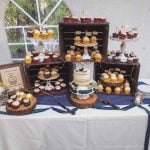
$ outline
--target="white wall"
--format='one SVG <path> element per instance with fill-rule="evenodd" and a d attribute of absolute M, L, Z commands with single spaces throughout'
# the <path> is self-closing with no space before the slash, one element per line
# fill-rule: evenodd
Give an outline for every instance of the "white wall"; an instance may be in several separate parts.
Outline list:
<path fill-rule="evenodd" d="M 72 11 L 73 15 L 80 17 L 83 15 L 83 11 L 84 11 L 86 15 L 91 17 L 98 16 L 103 16 L 107 17 L 110 23 L 110 34 L 115 30 L 117 25 L 122 25 L 126 24 L 132 27 L 133 26 L 138 27 L 140 33 L 139 34 L 139 39 L 137 42 L 133 42 L 127 43 L 127 50 L 133 51 L 139 56 L 141 65 L 140 77 L 143 78 L 150 78 L 150 69 L 148 69 L 148 65 L 150 65 L 150 36 L 150 0 L 65 0 L 69 7 Z M 115 49 L 119 48 L 119 44 L 120 43 L 109 40 L 109 50 Z"/>
<path fill-rule="evenodd" d="M 0 28 L 0 65 L 3 64 L 10 63 L 11 61 L 11 57 L 8 45 L 6 33 L 4 29 L 2 28 Z M 0 27 L 3 27 L 4 25 L 4 20 L 5 10 L 9 2 L 9 0 L 5 0 L 5 1 L 0 0 Z"/>
<path fill-rule="evenodd" d="M 82 16 L 84 10 L 86 15 L 91 17 L 98 16 L 103 16 L 107 17 L 110 23 L 110 33 L 112 33 L 115 29 L 117 25 L 122 25 L 126 24 L 132 26 L 130 27 L 135 26 L 139 28 L 139 41 L 135 42 L 131 42 L 127 44 L 127 48 L 134 51 L 139 56 L 141 65 L 140 77 L 143 78 L 150 78 L 150 69 L 148 69 L 148 65 L 150 65 L 150 60 L 149 62 L 150 54 L 150 49 L 149 51 L 150 45 L 150 0 L 65 0 L 72 12 L 72 14 L 79 17 Z M 10 62 L 10 57 L 8 49 L 6 35 L 4 31 L 5 30 L 0 29 L 0 36 L 1 34 L 0 43 L 0 64 L 6 62 Z M 0 0 L 0 26 L 3 26 L 4 22 L 4 15 L 5 9 L 9 0 L 5 0 L 5 1 Z M 119 48 L 119 42 L 109 41 L 109 50 L 115 49 Z"/>

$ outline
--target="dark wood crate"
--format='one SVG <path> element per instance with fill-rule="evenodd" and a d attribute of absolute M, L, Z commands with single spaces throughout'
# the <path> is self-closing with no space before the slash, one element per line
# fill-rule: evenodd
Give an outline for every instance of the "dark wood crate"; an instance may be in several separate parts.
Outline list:
<path fill-rule="evenodd" d="M 76 24 L 69 24 L 61 22 L 59 24 L 59 35 L 60 51 L 62 56 L 64 57 L 67 52 L 70 48 L 70 46 L 74 46 L 74 41 L 75 33 L 76 31 L 80 31 L 84 33 L 85 31 L 94 32 L 92 31 L 97 31 L 98 33 L 97 38 L 98 44 L 98 48 L 103 56 L 106 56 L 107 52 L 108 42 L 109 26 L 109 24 L 108 22 L 104 24 L 97 24 L 93 23 L 83 24 L 82 23 Z"/>
<path fill-rule="evenodd" d="M 60 70 L 59 71 L 60 77 L 58 78 L 64 78 L 65 82 L 65 84 L 66 82 L 68 86 L 69 82 L 71 82 L 73 77 L 72 74 L 73 76 L 73 64 L 71 63 L 64 63 L 62 62 L 58 63 L 58 61 L 55 65 L 55 63 L 51 64 L 42 64 L 38 65 L 40 64 L 30 65 L 25 65 L 26 73 L 28 84 L 28 89 L 32 90 L 34 87 L 34 82 L 35 80 L 39 80 L 37 76 L 39 69 L 43 67 L 51 68 L 57 66 L 59 66 Z M 68 92 L 68 87 L 64 90 L 59 91 L 61 92 L 56 91 L 52 91 L 51 94 L 56 94 L 61 93 Z M 44 93 L 40 94 L 40 95 L 44 95 L 47 93 L 42 92 Z M 55 80 L 53 81 L 51 82 L 53 82 L 57 81 Z"/>
<path fill-rule="evenodd" d="M 101 73 L 105 72 L 104 71 L 109 69 L 110 68 L 121 68 L 119 69 L 124 70 L 126 71 L 125 78 L 129 81 L 131 89 L 131 95 L 134 95 L 136 93 L 137 89 L 139 75 L 140 69 L 140 64 L 138 63 L 129 64 L 128 62 L 128 64 L 122 63 L 115 63 L 107 62 L 103 62 L 101 63 L 95 63 L 95 79 L 97 82 L 100 78 Z M 122 94 L 124 95 L 123 92 Z"/>

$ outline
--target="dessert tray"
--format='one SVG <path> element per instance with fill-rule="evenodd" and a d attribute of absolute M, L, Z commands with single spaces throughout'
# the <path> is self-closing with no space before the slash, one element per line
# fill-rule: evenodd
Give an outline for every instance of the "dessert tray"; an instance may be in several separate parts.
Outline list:
<path fill-rule="evenodd" d="M 101 83 L 105 85 L 105 86 L 116 87 L 122 86 L 125 82 L 125 80 L 120 82 L 121 81 L 114 81 L 116 82 L 109 81 L 105 81 L 101 79 L 100 78 Z"/>
<path fill-rule="evenodd" d="M 34 97 L 32 101 L 29 102 L 31 102 L 29 106 L 24 106 L 22 103 L 22 106 L 21 104 L 19 108 L 15 108 L 15 109 L 7 105 L 6 106 L 6 110 L 9 114 L 14 115 L 25 115 L 31 113 L 35 108 L 37 103 L 37 99 Z"/>

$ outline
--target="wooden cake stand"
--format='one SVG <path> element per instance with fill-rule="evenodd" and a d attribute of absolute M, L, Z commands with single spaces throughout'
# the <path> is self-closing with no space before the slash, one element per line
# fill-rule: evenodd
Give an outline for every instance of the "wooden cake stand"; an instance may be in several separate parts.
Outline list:
<path fill-rule="evenodd" d="M 6 110 L 9 114 L 14 115 L 25 115 L 30 113 L 35 109 L 37 102 L 36 98 L 35 98 L 30 102 L 32 103 L 28 106 L 20 105 L 20 107 L 16 109 L 12 108 L 13 107 L 6 106 Z"/>
<path fill-rule="evenodd" d="M 83 99 L 78 99 L 76 96 L 72 95 L 71 98 L 71 103 L 76 106 L 80 108 L 88 108 L 93 106 L 96 102 L 98 98 L 96 94 L 91 94 L 88 99 L 82 100 Z"/>

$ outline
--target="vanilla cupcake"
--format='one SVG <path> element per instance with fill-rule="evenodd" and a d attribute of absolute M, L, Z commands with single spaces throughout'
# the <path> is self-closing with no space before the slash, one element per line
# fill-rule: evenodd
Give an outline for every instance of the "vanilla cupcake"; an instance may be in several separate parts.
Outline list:
<path fill-rule="evenodd" d="M 97 62 L 101 62 L 102 61 L 102 57 L 100 53 L 97 53 L 95 56 L 95 61 Z"/>
<path fill-rule="evenodd" d="M 118 77 L 118 81 L 123 82 L 124 81 L 124 77 L 123 74 L 119 74 Z"/>
<path fill-rule="evenodd" d="M 76 61 L 81 61 L 82 60 L 82 56 L 80 55 L 76 55 Z"/>
<path fill-rule="evenodd" d="M 74 44 L 80 44 L 81 43 L 81 39 L 80 36 L 76 36 L 74 39 Z"/>
<path fill-rule="evenodd" d="M 115 95 L 116 94 L 120 94 L 121 92 L 121 88 L 120 87 L 116 87 L 114 90 Z"/>
<path fill-rule="evenodd" d="M 16 109 L 20 107 L 20 102 L 18 101 L 13 101 L 11 105 L 12 107 L 12 108 Z"/>
<path fill-rule="evenodd" d="M 111 87 L 107 86 L 106 86 L 105 90 L 107 94 L 111 94 L 112 92 L 112 91 Z"/>
<path fill-rule="evenodd" d="M 90 39 L 86 36 L 84 36 L 83 39 L 83 44 L 88 45 L 90 41 Z"/>
<path fill-rule="evenodd" d="M 72 59 L 71 54 L 67 54 L 66 56 L 65 54 L 65 59 L 67 62 L 71 62 Z"/>
<path fill-rule="evenodd" d="M 57 77 L 58 73 L 56 71 L 52 71 L 51 73 L 51 77 Z"/>
<path fill-rule="evenodd" d="M 124 91 L 125 94 L 129 95 L 131 91 L 131 88 L 129 86 L 125 86 Z"/>
<path fill-rule="evenodd" d="M 27 95 L 26 93 L 26 99 L 27 99 L 32 101 L 34 98 L 32 94 L 28 93 Z"/>
<path fill-rule="evenodd" d="M 117 77 L 116 74 L 112 73 L 110 76 L 111 83 L 112 82 L 116 82 L 117 81 Z"/>
<path fill-rule="evenodd" d="M 90 39 L 90 41 L 92 44 L 96 44 L 97 43 L 97 39 L 96 36 L 92 36 Z"/>
<path fill-rule="evenodd" d="M 103 92 L 104 88 L 102 84 L 99 84 L 97 88 L 98 92 Z"/>
<path fill-rule="evenodd" d="M 19 97 L 21 98 L 25 98 L 26 96 L 27 95 L 23 92 L 20 92 Z"/>
<path fill-rule="evenodd" d="M 109 77 L 108 74 L 104 73 L 103 74 L 102 72 L 101 77 L 104 82 L 108 82 L 109 81 Z"/>

